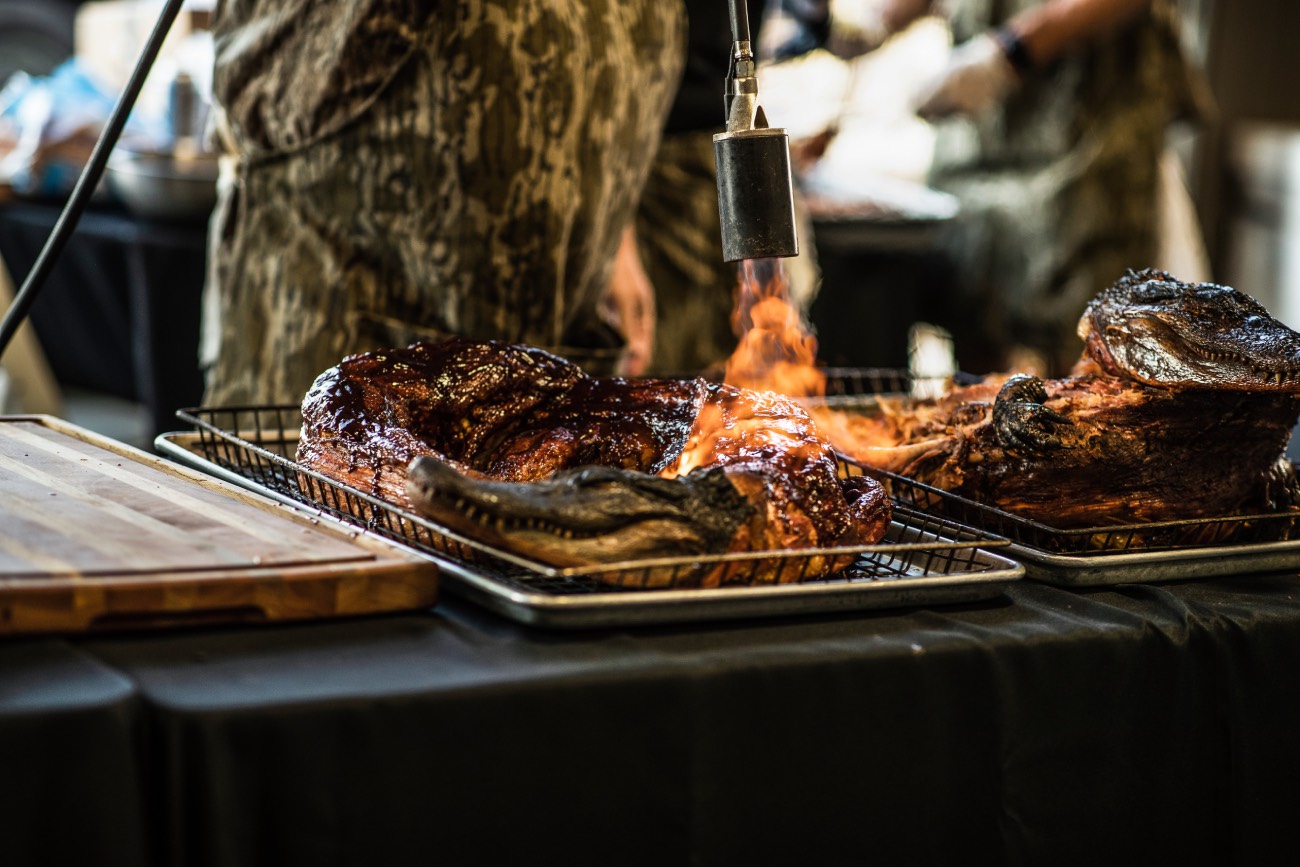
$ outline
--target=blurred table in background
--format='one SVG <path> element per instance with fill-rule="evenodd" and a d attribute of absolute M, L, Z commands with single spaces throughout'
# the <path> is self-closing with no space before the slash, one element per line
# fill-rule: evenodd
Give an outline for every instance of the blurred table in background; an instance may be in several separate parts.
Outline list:
<path fill-rule="evenodd" d="M 95 210 L 84 213 L 32 308 L 30 317 L 56 379 L 62 385 L 110 395 L 142 404 L 151 419 L 152 433 L 176 428 L 175 410 L 197 404 L 202 398 L 202 375 L 197 358 L 201 297 L 206 265 L 206 221 L 155 222 L 139 219 L 119 211 Z M 0 257 L 7 265 L 16 285 L 21 285 L 58 219 L 61 205 L 11 200 L 0 202 Z"/>
<path fill-rule="evenodd" d="M 952 290 L 952 264 L 939 242 L 947 220 L 887 220 L 813 215 L 813 224 L 822 284 L 808 314 L 818 339 L 819 360 L 830 366 L 906 368 L 908 361 L 908 333 L 916 322 L 942 320 L 943 307 Z"/>

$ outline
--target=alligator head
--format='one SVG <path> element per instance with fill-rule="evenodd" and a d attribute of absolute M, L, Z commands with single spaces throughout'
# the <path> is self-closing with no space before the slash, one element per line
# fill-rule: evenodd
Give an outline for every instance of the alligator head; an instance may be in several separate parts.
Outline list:
<path fill-rule="evenodd" d="M 548 480 L 521 483 L 491 481 L 466 474 L 435 458 L 419 457 L 410 464 L 407 475 L 407 494 L 416 510 L 448 528 L 485 543 L 540 562 L 561 566 L 580 566 L 651 558 L 725 553 L 755 509 L 733 485 L 721 467 L 695 471 L 673 480 L 632 471 L 594 465 L 560 472 Z"/>
<path fill-rule="evenodd" d="M 1163 272 L 1152 269 L 1130 273 L 1090 302 L 1079 323 L 1079 335 L 1085 342 L 1085 354 L 1109 374 L 1163 388 L 1300 393 L 1300 335 L 1271 317 L 1262 305 L 1239 291 L 1219 284 L 1185 284 Z"/>

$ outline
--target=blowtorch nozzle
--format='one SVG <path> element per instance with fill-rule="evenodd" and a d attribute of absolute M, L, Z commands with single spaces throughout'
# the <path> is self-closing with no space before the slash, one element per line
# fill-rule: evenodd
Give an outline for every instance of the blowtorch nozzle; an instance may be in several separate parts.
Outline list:
<path fill-rule="evenodd" d="M 724 262 L 732 262 L 744 259 L 796 256 L 799 252 L 793 205 L 793 188 L 787 135 L 783 129 L 755 129 L 715 134 L 714 142 Z"/>
<path fill-rule="evenodd" d="M 798 241 L 794 218 L 793 187 L 788 135 L 784 129 L 769 128 L 758 98 L 758 88 L 744 0 L 730 0 L 733 54 L 724 96 L 727 118 L 726 132 L 714 135 L 714 144 L 724 262 L 798 255 Z"/>

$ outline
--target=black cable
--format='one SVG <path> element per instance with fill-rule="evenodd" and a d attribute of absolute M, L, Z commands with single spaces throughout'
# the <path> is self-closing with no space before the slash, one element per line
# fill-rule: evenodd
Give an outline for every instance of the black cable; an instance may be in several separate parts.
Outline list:
<path fill-rule="evenodd" d="M 749 42 L 751 37 L 748 13 L 747 0 L 729 0 L 730 25 L 734 42 Z"/>
<path fill-rule="evenodd" d="M 61 213 L 36 260 L 10 305 L 0 326 L 0 358 L 27 315 L 56 260 L 76 226 L 101 178 L 109 156 L 115 146 L 171 26 L 186 0 L 167 0 L 153 29 L 141 52 L 135 67 Z"/>

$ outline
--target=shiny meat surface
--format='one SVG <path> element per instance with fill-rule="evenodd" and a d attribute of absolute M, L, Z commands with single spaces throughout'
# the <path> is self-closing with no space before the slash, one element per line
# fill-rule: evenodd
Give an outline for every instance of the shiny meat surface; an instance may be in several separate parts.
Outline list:
<path fill-rule="evenodd" d="M 1255 300 L 1224 286 L 1182 283 L 1159 271 L 1131 273 L 1090 303 L 1079 325 L 1085 353 L 1070 377 L 1044 381 L 1028 376 L 996 376 L 930 401 L 886 405 L 879 417 L 851 421 L 834 438 L 840 450 L 860 461 L 1063 529 L 1272 512 L 1300 505 L 1300 486 L 1284 453 L 1300 409 L 1300 335 L 1270 317 Z"/>
<path fill-rule="evenodd" d="M 571 565 L 574 558 L 598 559 L 601 551 L 638 551 L 643 556 L 864 545 L 878 541 L 890 525 L 890 502 L 878 484 L 866 479 L 839 480 L 836 455 L 805 410 L 787 398 L 699 380 L 591 378 L 567 362 L 536 349 L 490 342 L 456 340 L 354 356 L 321 374 L 303 401 L 303 428 L 296 459 L 305 466 L 401 506 L 415 508 L 498 545 Z M 702 485 L 678 484 L 708 470 L 720 471 L 739 499 L 722 498 Z M 459 471 L 454 485 L 427 463 L 415 477 L 411 462 L 423 456 Z M 707 533 L 698 528 L 703 508 L 729 510 Z M 568 475 L 594 466 L 630 474 L 619 476 Z M 825 558 L 820 572 L 848 565 L 842 558 Z M 644 484 L 637 479 L 656 476 L 668 487 Z M 570 541 L 557 547 L 546 534 Z M 725 583 L 725 571 L 707 580 Z"/>

